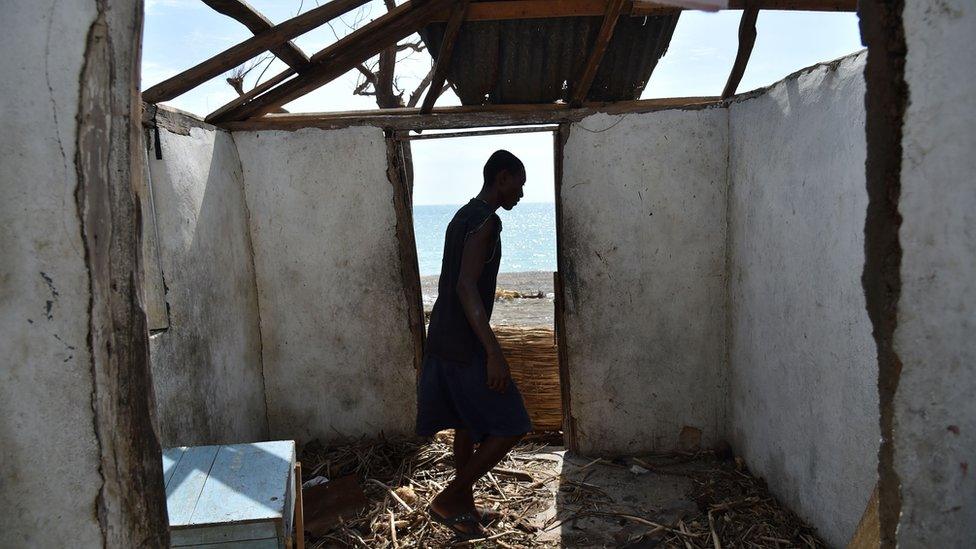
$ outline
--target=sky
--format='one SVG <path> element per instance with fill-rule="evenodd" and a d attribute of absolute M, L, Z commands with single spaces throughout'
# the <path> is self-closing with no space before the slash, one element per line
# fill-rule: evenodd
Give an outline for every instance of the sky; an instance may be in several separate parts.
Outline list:
<path fill-rule="evenodd" d="M 490 153 L 499 148 L 509 149 L 523 160 L 527 167 L 526 202 L 553 202 L 552 136 L 548 132 L 465 138 L 414 141 L 415 205 L 465 203 L 480 186 L 481 168 Z M 757 40 L 739 88 L 739 93 L 770 85 L 793 72 L 819 62 L 832 60 L 862 49 L 856 15 L 841 13 L 761 11 L 757 23 Z M 142 78 L 143 90 L 252 36 L 243 25 L 210 9 L 199 0 L 146 0 Z M 652 74 L 641 98 L 720 95 L 729 74 L 738 45 L 737 32 L 741 11 L 730 10 L 716 13 L 685 11 L 681 15 L 668 50 Z M 337 111 L 377 108 L 373 97 L 353 96 L 359 73 L 352 72 L 285 106 L 291 112 Z M 359 10 L 293 40 L 309 56 L 368 21 L 386 12 L 381 1 L 374 0 Z M 220 76 L 166 103 L 201 116 L 205 115 L 238 96 Z M 251 5 L 275 24 L 315 7 L 324 0 L 248 0 Z M 432 61 L 428 53 L 403 52 L 397 67 L 398 84 L 410 94 L 429 69 Z M 457 97 L 449 90 L 438 99 L 437 106 L 459 105 Z M 275 58 L 262 76 L 264 81 L 286 67 Z M 250 88 L 267 63 L 249 73 L 245 87 Z"/>

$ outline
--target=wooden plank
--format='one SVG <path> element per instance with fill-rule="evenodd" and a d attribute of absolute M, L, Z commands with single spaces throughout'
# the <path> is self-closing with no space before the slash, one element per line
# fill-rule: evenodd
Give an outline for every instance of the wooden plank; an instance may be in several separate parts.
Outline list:
<path fill-rule="evenodd" d="M 243 0 L 201 0 L 206 4 L 219 13 L 229 16 L 246 26 L 252 33 L 256 35 L 273 28 L 273 23 Z M 309 61 L 307 56 L 291 41 L 286 41 L 280 45 L 269 48 L 278 58 L 294 69 L 301 70 Z"/>
<path fill-rule="evenodd" d="M 191 524 L 192 516 L 217 454 L 220 446 L 201 446 L 197 447 L 186 448 L 184 454 L 166 487 L 166 496 L 170 528 Z"/>
<path fill-rule="evenodd" d="M 198 545 L 194 546 L 194 549 L 229 549 L 232 547 L 235 549 L 281 549 L 282 547 L 276 538 L 261 540 L 251 540 L 236 542 L 232 544 L 223 543 Z"/>
<path fill-rule="evenodd" d="M 430 85 L 421 108 L 421 113 L 426 114 L 431 112 L 437 99 L 441 93 L 451 61 L 454 47 L 460 28 L 469 5 L 469 0 L 460 0 L 454 7 L 446 26 Z"/>
<path fill-rule="evenodd" d="M 754 46 L 757 34 L 756 28 L 756 24 L 759 12 L 758 8 L 747 8 L 743 13 L 741 17 L 738 35 L 739 41 L 738 49 L 734 63 L 728 80 L 721 97 L 725 99 L 734 95 L 743 76 L 747 64 Z"/>
<path fill-rule="evenodd" d="M 270 539 L 277 542 L 278 536 L 275 522 L 271 520 L 265 520 L 260 522 L 244 523 L 232 523 L 216 525 L 194 526 L 170 529 L 171 547 L 181 547 L 188 546 L 197 547 L 201 545 L 221 543 L 241 542 L 255 540 L 265 540 Z"/>
<path fill-rule="evenodd" d="M 702 108 L 720 103 L 720 97 L 688 97 L 684 98 L 667 98 L 620 102 L 585 104 L 577 109 L 565 104 L 493 105 L 436 108 L 429 114 L 423 115 L 415 108 L 381 109 L 326 113 L 307 113 L 273 114 L 250 120 L 218 123 L 219 127 L 232 131 L 285 130 L 293 131 L 304 128 L 338 129 L 353 126 L 372 126 L 395 130 L 456 129 L 482 127 L 539 125 L 581 120 L 587 116 L 598 113 L 616 114 L 650 112 L 658 110 L 680 108 Z"/>
<path fill-rule="evenodd" d="M 143 92 L 143 100 L 149 103 L 157 103 L 171 99 L 224 72 L 238 66 L 258 54 L 308 31 L 355 8 L 365 4 L 369 0 L 334 0 L 279 24 L 234 46 L 207 60 L 185 71 L 150 88 Z"/>
<path fill-rule="evenodd" d="M 266 114 L 296 98 L 317 89 L 352 69 L 359 63 L 377 54 L 386 47 L 415 32 L 425 25 L 438 10 L 451 3 L 451 0 L 410 0 L 344 37 L 311 57 L 311 66 L 301 75 L 272 89 L 249 102 L 214 119 L 221 122 L 245 119 Z"/>
<path fill-rule="evenodd" d="M 582 74 L 576 83 L 570 103 L 577 106 L 581 104 L 587 95 L 604 56 L 622 10 L 624 6 L 624 0 L 610 0 L 607 4 L 603 21 Z"/>
<path fill-rule="evenodd" d="M 190 521 L 194 525 L 212 524 L 269 519 L 284 521 L 285 507 L 295 460 L 295 447 L 293 441 L 273 441 L 220 447 L 213 462 L 209 477 L 203 487 Z"/>
<path fill-rule="evenodd" d="M 448 132 L 418 135 L 406 135 L 397 137 L 397 140 L 402 141 L 427 140 L 432 139 L 457 138 L 509 134 L 534 133 L 557 131 L 558 126 L 549 126 L 518 127 L 512 128 L 504 128 L 472 131 Z"/>
<path fill-rule="evenodd" d="M 398 243 L 401 279 L 408 315 L 408 326 L 414 345 L 414 366 L 418 379 L 422 365 L 425 343 L 425 320 L 418 260 L 414 230 L 412 203 L 412 187 L 407 176 L 406 160 L 403 151 L 404 144 L 396 141 L 391 132 L 387 132 L 387 177 L 393 187 L 393 200 L 396 222 L 395 232 Z"/>
<path fill-rule="evenodd" d="M 466 21 L 488 21 L 530 19 L 561 17 L 596 17 L 605 15 L 607 0 L 503 0 L 473 3 L 468 10 Z M 759 0 L 755 3 L 759 9 L 801 11 L 831 11 L 852 12 L 856 11 L 857 0 Z M 637 17 L 662 15 L 681 10 L 679 8 L 649 1 L 634 0 L 625 2 L 623 13 Z M 747 0 L 730 0 L 728 9 L 745 9 Z M 450 10 L 445 10 L 435 15 L 434 22 L 446 22 L 450 16 Z"/>

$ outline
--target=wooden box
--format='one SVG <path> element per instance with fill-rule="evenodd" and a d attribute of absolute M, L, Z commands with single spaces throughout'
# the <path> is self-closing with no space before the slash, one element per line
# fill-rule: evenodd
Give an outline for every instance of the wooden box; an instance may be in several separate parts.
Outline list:
<path fill-rule="evenodd" d="M 220 548 L 239 547 L 250 549 L 283 549 L 290 546 L 295 502 L 295 445 L 293 441 L 275 441 L 246 444 L 171 448 L 163 451 L 163 467 L 172 547 Z"/>

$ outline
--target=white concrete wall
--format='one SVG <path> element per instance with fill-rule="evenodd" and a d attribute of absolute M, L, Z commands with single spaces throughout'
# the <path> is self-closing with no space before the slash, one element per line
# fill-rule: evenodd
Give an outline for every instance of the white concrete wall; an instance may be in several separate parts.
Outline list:
<path fill-rule="evenodd" d="M 0 547 L 132 547 L 161 547 L 167 543 L 162 471 L 144 464 L 159 462 L 160 452 L 153 429 L 144 322 L 136 279 L 139 235 L 130 183 L 140 175 L 134 120 L 142 4 L 115 0 L 4 2 L 0 43 L 0 177 Z"/>
<path fill-rule="evenodd" d="M 865 179 L 864 53 L 790 78 L 730 106 L 730 359 L 732 367 L 730 422 L 735 447 L 755 474 L 765 478 L 774 494 L 814 526 L 831 545 L 844 546 L 852 534 L 875 484 L 879 438 L 876 355 L 860 279 L 864 260 L 863 235 L 867 198 Z"/>
<path fill-rule="evenodd" d="M 706 447 L 725 436 L 725 399 L 727 391 L 725 278 L 726 228 L 727 110 L 720 109 L 684 111 L 675 110 L 618 117 L 597 114 L 573 125 L 565 150 L 562 192 L 562 243 L 565 253 L 564 277 L 566 290 L 565 324 L 572 412 L 580 451 L 589 454 L 626 454 L 675 449 L 682 426 L 701 428 Z"/>
<path fill-rule="evenodd" d="M 156 160 L 155 150 L 149 152 L 150 180 L 155 206 L 160 263 L 166 290 L 165 296 L 169 314 L 169 329 L 151 336 L 151 354 L 162 444 L 166 446 L 245 442 L 267 439 L 268 433 L 261 359 L 257 295 L 244 199 L 241 166 L 232 137 L 228 133 L 188 126 L 189 136 L 160 128 L 162 160 Z"/>
<path fill-rule="evenodd" d="M 904 219 L 899 233 L 902 248 L 901 289 L 894 346 L 903 366 L 894 402 L 894 466 L 900 479 L 902 503 L 897 543 L 906 547 L 976 547 L 976 367 L 976 174 L 976 71 L 972 62 L 976 54 L 976 5 L 970 0 L 946 0 L 936 3 L 907 0 L 903 16 L 907 53 L 905 76 L 910 98 L 904 120 L 900 211 Z"/>
<path fill-rule="evenodd" d="M 68 538 L 79 546 L 95 547 L 103 544 L 93 507 L 101 482 L 92 404 L 92 357 L 87 348 L 89 289 L 80 217 L 74 193 L 78 183 L 75 165 L 79 84 L 88 29 L 96 17 L 94 2 L 57 2 L 50 0 L 6 6 L 4 17 L 5 32 L 0 35 L 0 67 L 6 77 L 0 81 L 0 209 L 0 359 L 0 506 L 0 547 L 61 546 Z"/>
<path fill-rule="evenodd" d="M 374 128 L 354 128 L 332 131 L 310 129 L 294 132 L 247 132 L 234 134 L 242 161 L 259 293 L 264 366 L 271 437 L 302 440 L 412 433 L 415 409 L 414 349 L 409 327 L 397 243 L 392 183 L 387 179 L 386 144 L 381 130 Z"/>

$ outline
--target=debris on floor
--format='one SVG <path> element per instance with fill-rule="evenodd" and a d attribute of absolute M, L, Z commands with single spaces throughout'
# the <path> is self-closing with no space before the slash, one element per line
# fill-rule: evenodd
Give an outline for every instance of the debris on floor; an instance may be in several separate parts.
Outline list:
<path fill-rule="evenodd" d="M 614 459 L 584 459 L 537 437 L 524 441 L 475 488 L 479 505 L 500 514 L 483 540 L 457 541 L 447 529 L 431 521 L 425 512 L 428 502 L 449 482 L 453 473 L 450 432 L 441 433 L 429 442 L 414 440 L 363 442 L 326 447 L 313 442 L 306 445 L 302 453 L 304 481 L 319 476 L 353 483 L 346 487 L 354 493 L 361 489 L 367 501 L 358 512 L 332 512 L 336 518 L 329 529 L 312 531 L 307 546 L 313 548 L 340 547 L 667 547 L 692 548 L 741 547 L 826 547 L 813 531 L 767 492 L 765 484 L 734 461 L 721 461 L 710 451 Z M 306 524 L 313 519 L 306 503 Z"/>

